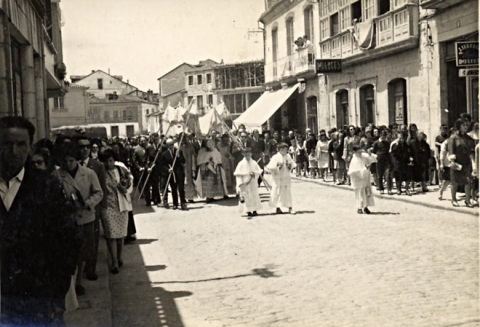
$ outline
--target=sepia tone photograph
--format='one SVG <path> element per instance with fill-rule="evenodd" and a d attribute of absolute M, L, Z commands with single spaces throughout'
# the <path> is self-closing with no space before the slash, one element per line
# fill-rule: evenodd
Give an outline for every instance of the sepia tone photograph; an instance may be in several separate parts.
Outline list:
<path fill-rule="evenodd" d="M 0 0 L 0 327 L 480 327 L 479 268 L 479 0 Z"/>

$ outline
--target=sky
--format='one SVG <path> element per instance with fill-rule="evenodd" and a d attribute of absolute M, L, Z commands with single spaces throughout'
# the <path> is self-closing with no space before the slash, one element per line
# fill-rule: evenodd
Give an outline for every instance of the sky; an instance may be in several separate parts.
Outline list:
<path fill-rule="evenodd" d="M 122 75 L 124 80 L 144 91 L 151 89 L 158 93 L 158 78 L 184 62 L 197 65 L 200 60 L 210 59 L 227 63 L 263 59 L 263 33 L 249 33 L 249 31 L 259 31 L 258 19 L 265 8 L 264 0 L 62 0 L 60 4 L 63 24 L 62 33 L 64 61 L 67 67 L 67 78 L 71 75 L 86 75 L 99 69 L 114 75 Z"/>

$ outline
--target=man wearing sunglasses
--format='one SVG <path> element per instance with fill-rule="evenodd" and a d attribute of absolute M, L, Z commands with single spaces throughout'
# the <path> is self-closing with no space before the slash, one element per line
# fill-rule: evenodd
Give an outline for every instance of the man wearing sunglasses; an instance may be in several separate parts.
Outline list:
<path fill-rule="evenodd" d="M 106 173 L 105 166 L 99 161 L 90 157 L 91 151 L 91 141 L 86 137 L 80 137 L 76 139 L 80 152 L 80 157 L 79 164 L 93 170 L 96 174 L 103 192 L 105 195 L 107 191 L 106 186 Z M 96 266 L 98 255 L 99 233 L 99 228 L 102 209 L 106 207 L 106 195 L 102 200 L 95 208 L 95 219 L 94 223 L 95 241 L 95 250 L 91 258 L 85 262 L 85 270 L 87 279 L 94 281 L 98 279 L 96 272 Z"/>

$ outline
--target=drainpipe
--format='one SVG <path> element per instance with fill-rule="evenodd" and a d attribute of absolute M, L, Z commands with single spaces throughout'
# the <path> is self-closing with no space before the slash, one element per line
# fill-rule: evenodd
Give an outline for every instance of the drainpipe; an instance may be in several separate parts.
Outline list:
<path fill-rule="evenodd" d="M 0 49 L 0 117 L 5 116 L 13 115 L 13 93 L 11 71 L 11 55 L 10 32 L 8 18 L 4 12 L 0 11 Z"/>

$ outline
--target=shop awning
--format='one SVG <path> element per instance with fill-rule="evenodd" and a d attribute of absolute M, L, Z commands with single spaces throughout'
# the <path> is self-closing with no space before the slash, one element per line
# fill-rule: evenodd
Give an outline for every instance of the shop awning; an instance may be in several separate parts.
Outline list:
<path fill-rule="evenodd" d="M 295 91 L 299 86 L 298 82 L 297 84 L 291 87 L 274 91 L 266 91 L 241 115 L 233 122 L 237 126 L 244 124 L 248 129 L 261 127 L 285 102 Z"/>

